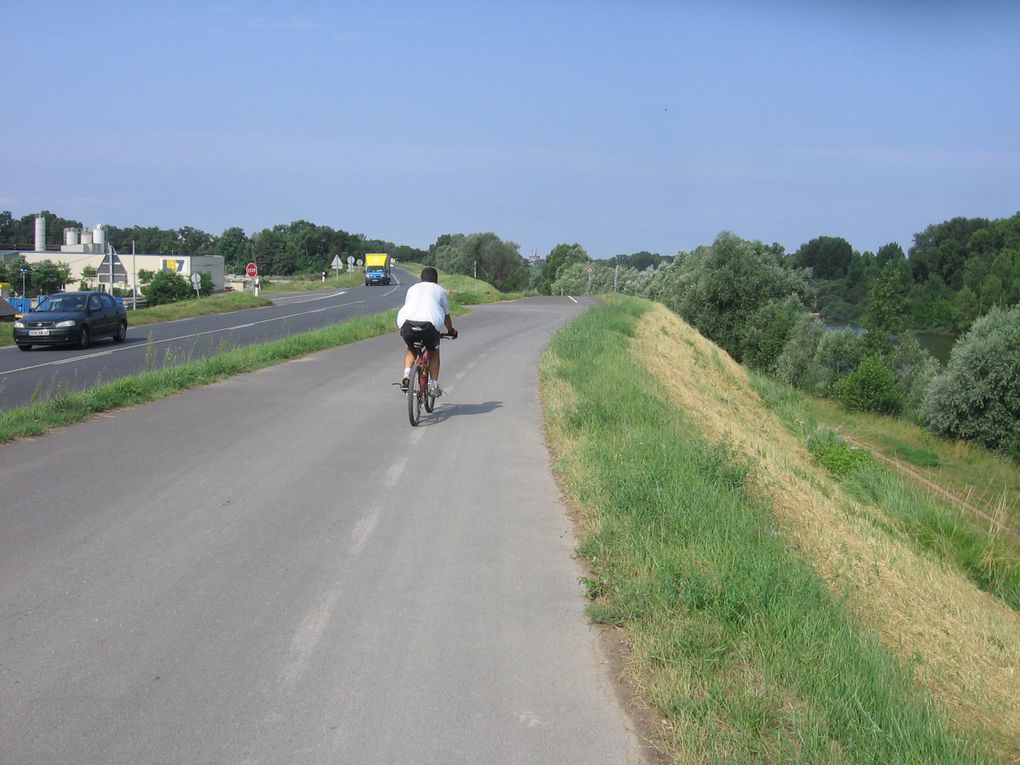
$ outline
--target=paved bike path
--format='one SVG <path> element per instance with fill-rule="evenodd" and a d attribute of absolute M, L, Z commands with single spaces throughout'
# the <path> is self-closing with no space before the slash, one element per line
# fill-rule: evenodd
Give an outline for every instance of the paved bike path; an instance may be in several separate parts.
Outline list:
<path fill-rule="evenodd" d="M 0 608 L 4 650 L 0 663 L 0 762 L 640 763 L 641 747 L 619 705 L 594 629 L 586 623 L 569 525 L 548 469 L 537 391 L 537 363 L 552 331 L 582 308 L 564 298 L 483 307 L 458 322 L 462 339 L 443 342 L 445 396 L 417 428 L 411 428 L 397 386 L 401 353 L 396 334 L 309 357 L 0 449 L 0 489 L 19 502 L 0 508 Z M 116 442 L 115 459 L 98 471 L 92 445 Z"/>

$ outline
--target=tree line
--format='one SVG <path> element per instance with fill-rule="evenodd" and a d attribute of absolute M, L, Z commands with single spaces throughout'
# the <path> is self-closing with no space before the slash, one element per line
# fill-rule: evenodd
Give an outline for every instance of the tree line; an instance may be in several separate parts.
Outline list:
<path fill-rule="evenodd" d="M 1020 298 L 1015 289 L 1020 217 L 973 227 L 967 244 L 961 245 L 959 221 L 930 227 L 916 237 L 910 262 L 897 247 L 887 246 L 874 256 L 854 253 L 842 240 L 821 237 L 788 256 L 781 246 L 746 240 L 725 231 L 712 243 L 640 270 L 626 266 L 609 268 L 592 261 L 579 245 L 559 245 L 553 250 L 535 280 L 538 290 L 554 294 L 615 291 L 642 296 L 665 304 L 744 365 L 813 394 L 836 399 L 849 408 L 910 418 L 938 435 L 972 440 L 1020 459 Z M 944 369 L 909 331 L 917 321 L 926 321 L 932 309 L 917 305 L 941 291 L 954 327 L 967 327 Z M 827 331 L 823 322 L 823 297 L 836 283 L 858 285 L 859 296 L 843 291 L 858 307 L 854 315 L 866 331 Z M 979 281 L 992 287 L 977 294 L 978 305 L 971 313 L 959 313 L 959 296 Z M 947 296 L 955 285 L 957 297 Z"/>
<path fill-rule="evenodd" d="M 254 259 L 262 273 L 287 276 L 322 272 L 334 256 L 362 258 L 366 252 L 387 251 L 399 260 L 423 262 L 449 272 L 476 276 L 504 291 L 532 290 L 543 294 L 621 292 L 663 302 L 742 363 L 804 390 L 838 399 L 849 407 L 909 417 L 941 435 L 964 437 L 1020 457 L 1020 213 L 1002 220 L 956 218 L 918 232 L 908 254 L 895 242 L 862 254 L 841 237 L 819 236 L 793 251 L 723 232 L 713 243 L 668 257 L 645 251 L 595 262 L 580 244 L 559 243 L 544 258 L 528 261 L 520 255 L 519 246 L 492 233 L 443 234 L 425 251 L 299 221 L 247 235 L 235 227 L 216 237 L 192 228 L 172 230 L 108 227 L 107 240 L 121 251 L 129 251 L 132 240 L 139 251 L 222 255 L 229 272 Z M 968 330 L 944 370 L 907 330 Z M 27 236 L 34 230 L 34 214 L 16 221 L 6 212 L 0 215 L 0 242 Z M 822 321 L 858 321 L 867 331 L 826 332 Z M 53 234 L 74 223 L 47 214 L 47 239 Z M 17 281 L 0 266 L 0 281 Z M 49 263 L 32 266 L 50 272 Z"/>

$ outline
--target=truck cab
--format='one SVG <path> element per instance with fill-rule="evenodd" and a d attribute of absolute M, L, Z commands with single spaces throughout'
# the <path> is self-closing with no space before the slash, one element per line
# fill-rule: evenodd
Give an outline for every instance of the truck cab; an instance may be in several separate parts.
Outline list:
<path fill-rule="evenodd" d="M 389 285 L 392 279 L 391 268 L 391 257 L 386 253 L 370 253 L 365 255 L 365 285 Z"/>

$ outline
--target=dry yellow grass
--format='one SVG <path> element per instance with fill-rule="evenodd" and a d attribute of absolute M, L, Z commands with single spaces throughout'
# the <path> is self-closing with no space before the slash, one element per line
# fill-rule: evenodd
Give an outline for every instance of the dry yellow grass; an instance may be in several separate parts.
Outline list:
<path fill-rule="evenodd" d="M 642 317 L 630 351 L 659 379 L 671 398 L 688 414 L 712 443 L 724 442 L 751 466 L 750 486 L 771 504 L 787 540 L 804 555 L 834 593 L 844 597 L 856 620 L 877 632 L 884 644 L 904 662 L 912 662 L 918 679 L 929 688 L 952 726 L 981 733 L 1002 756 L 1020 763 L 1020 616 L 999 600 L 979 590 L 954 568 L 918 553 L 882 531 L 874 521 L 882 512 L 847 498 L 825 471 L 814 465 L 810 455 L 754 393 L 743 368 L 666 308 L 657 306 Z"/>

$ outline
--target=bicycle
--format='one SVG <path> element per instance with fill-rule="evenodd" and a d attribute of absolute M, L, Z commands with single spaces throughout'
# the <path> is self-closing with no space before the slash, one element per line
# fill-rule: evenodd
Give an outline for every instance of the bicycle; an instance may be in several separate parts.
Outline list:
<path fill-rule="evenodd" d="M 422 406 L 428 414 L 434 410 L 436 396 L 428 394 L 428 379 L 431 350 L 420 341 L 414 341 L 413 346 L 416 356 L 409 375 L 409 383 L 407 391 L 407 401 L 409 422 L 412 426 L 416 426 L 420 423 Z M 455 335 L 443 333 L 439 336 L 443 338 L 455 339 Z"/>

